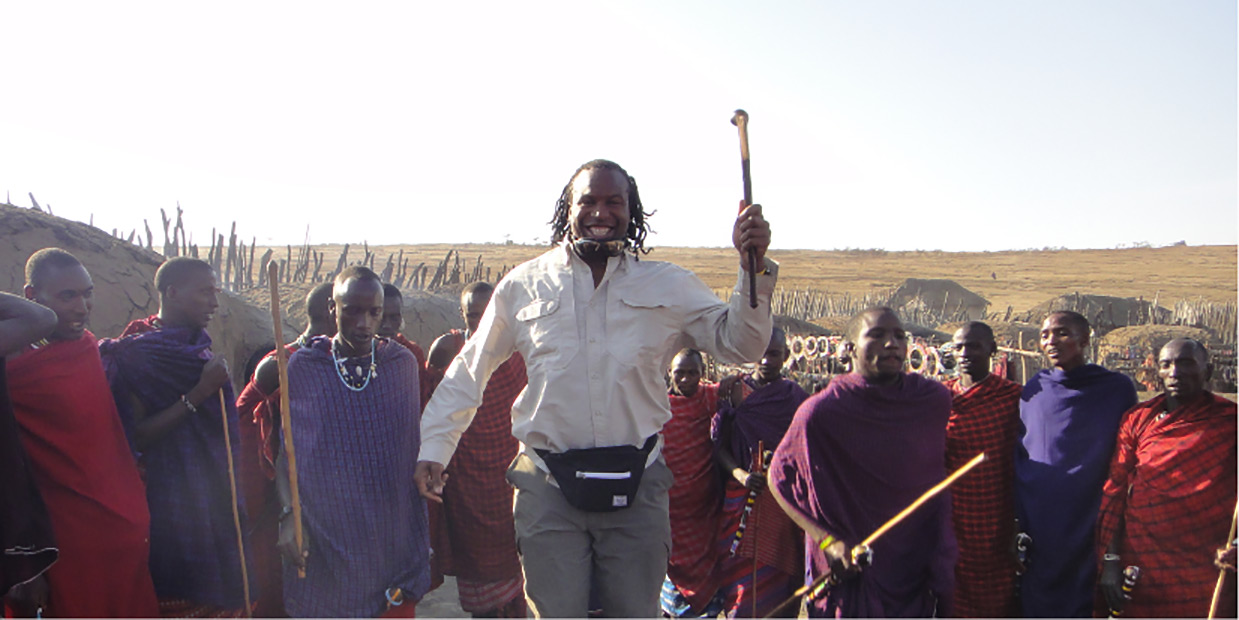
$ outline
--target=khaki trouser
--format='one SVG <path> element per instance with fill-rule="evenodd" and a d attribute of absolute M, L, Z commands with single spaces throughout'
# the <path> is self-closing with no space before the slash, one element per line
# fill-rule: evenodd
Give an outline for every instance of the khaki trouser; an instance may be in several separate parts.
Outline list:
<path fill-rule="evenodd" d="M 514 512 L 517 545 L 524 573 L 526 600 L 536 617 L 585 617 L 588 611 L 591 583 L 596 584 L 598 599 L 605 615 L 611 617 L 653 618 L 660 616 L 659 595 L 666 572 L 671 541 L 668 491 L 674 478 L 661 457 L 645 470 L 633 506 L 607 514 L 580 511 L 569 504 L 558 487 L 551 484 L 552 476 L 540 469 L 523 453 L 516 457 L 507 472 L 507 479 L 515 487 Z"/>

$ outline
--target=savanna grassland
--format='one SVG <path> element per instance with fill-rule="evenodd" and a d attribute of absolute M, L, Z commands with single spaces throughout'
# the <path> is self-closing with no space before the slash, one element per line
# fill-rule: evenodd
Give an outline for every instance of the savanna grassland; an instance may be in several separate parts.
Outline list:
<path fill-rule="evenodd" d="M 1010 305 L 1017 313 L 1058 295 L 1076 293 L 1157 299 L 1163 306 L 1181 299 L 1202 299 L 1213 302 L 1235 302 L 1239 272 L 1236 245 L 1092 250 L 1034 250 L 986 252 L 948 252 L 932 251 L 890 252 L 879 250 L 773 250 L 769 254 L 781 264 L 779 283 L 786 288 L 809 288 L 856 295 L 887 290 L 909 277 L 951 279 L 991 301 L 991 311 L 1001 311 Z M 451 248 L 459 252 L 462 265 L 469 271 L 478 259 L 494 273 L 544 253 L 546 246 L 479 244 L 450 245 L 430 244 L 374 247 L 376 269 L 381 271 L 389 254 L 403 250 L 411 268 L 424 261 L 431 273 Z M 647 259 L 668 261 L 692 270 L 712 288 L 730 287 L 736 279 L 737 257 L 732 248 L 686 248 L 656 247 Z M 325 245 L 313 247 L 325 255 L 323 270 L 332 270 L 343 246 Z M 351 246 L 349 260 L 362 258 L 362 246 Z M 278 248 L 275 257 L 285 258 L 285 248 Z"/>

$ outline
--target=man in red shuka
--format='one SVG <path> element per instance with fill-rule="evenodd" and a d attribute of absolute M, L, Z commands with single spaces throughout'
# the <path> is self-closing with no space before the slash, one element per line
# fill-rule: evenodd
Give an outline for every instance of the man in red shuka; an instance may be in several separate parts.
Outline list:
<path fill-rule="evenodd" d="M 93 282 L 88 272 L 74 255 L 55 247 L 34 252 L 27 262 L 24 296 L 56 311 L 59 324 L 49 337 L 26 348 L 7 362 L 10 397 L 38 486 L 46 503 L 60 551 L 59 561 L 44 575 L 14 591 L 12 597 L 56 617 L 151 617 L 159 614 L 148 562 L 150 518 L 145 491 L 105 376 L 95 337 L 86 328 L 92 308 Z"/>

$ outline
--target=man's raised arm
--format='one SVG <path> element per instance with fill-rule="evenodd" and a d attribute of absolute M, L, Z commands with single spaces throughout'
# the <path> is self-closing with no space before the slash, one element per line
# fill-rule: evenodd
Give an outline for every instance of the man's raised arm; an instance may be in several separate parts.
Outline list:
<path fill-rule="evenodd" d="M 49 308 L 15 295 L 0 292 L 0 356 L 6 356 L 50 334 L 57 327 L 57 315 Z"/>

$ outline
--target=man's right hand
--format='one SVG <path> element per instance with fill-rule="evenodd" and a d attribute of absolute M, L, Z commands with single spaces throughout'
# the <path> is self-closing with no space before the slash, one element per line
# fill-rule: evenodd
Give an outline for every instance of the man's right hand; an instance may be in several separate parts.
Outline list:
<path fill-rule="evenodd" d="M 751 472 L 747 472 L 741 469 L 737 469 L 735 476 L 739 482 L 749 490 L 760 494 L 766 489 L 767 483 L 765 475 L 760 473 Z"/>
<path fill-rule="evenodd" d="M 227 364 L 223 357 L 217 356 L 207 361 L 203 368 L 198 382 L 192 390 L 193 394 L 187 396 L 197 405 L 203 404 L 225 385 L 230 379 Z"/>
<path fill-rule="evenodd" d="M 1123 568 L 1120 560 L 1112 560 L 1103 562 L 1099 585 L 1110 609 L 1120 611 L 1124 608 L 1127 599 L 1122 589 L 1123 579 Z"/>
<path fill-rule="evenodd" d="M 442 496 L 444 486 L 449 476 L 444 473 L 444 465 L 431 461 L 419 461 L 416 466 L 414 477 L 419 493 L 428 500 L 439 503 L 443 503 Z"/>
<path fill-rule="evenodd" d="M 722 378 L 718 384 L 718 392 L 719 397 L 733 407 L 737 407 L 744 400 L 740 386 L 741 375 L 737 374 L 731 374 Z"/>
<path fill-rule="evenodd" d="M 294 526 L 292 522 L 292 517 L 288 516 L 279 520 L 279 531 L 277 545 L 284 559 L 300 569 L 304 569 L 309 552 L 308 542 L 303 538 L 303 548 L 299 551 L 296 543 Z"/>
<path fill-rule="evenodd" d="M 854 575 L 859 572 L 859 568 L 855 567 L 851 562 L 846 544 L 840 540 L 836 540 L 824 550 L 828 563 L 831 575 L 838 581 L 842 581 Z"/>

